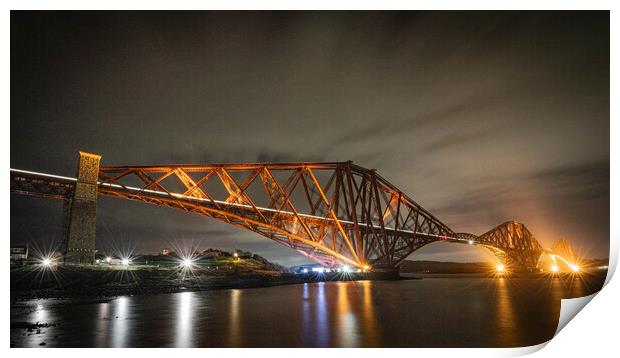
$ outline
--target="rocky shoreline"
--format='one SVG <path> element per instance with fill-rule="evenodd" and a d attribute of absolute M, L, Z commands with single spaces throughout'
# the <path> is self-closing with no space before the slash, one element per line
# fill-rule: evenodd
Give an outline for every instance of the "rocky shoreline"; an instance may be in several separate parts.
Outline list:
<path fill-rule="evenodd" d="M 11 272 L 11 303 L 36 299 L 52 298 L 61 299 L 74 299 L 79 298 L 102 299 L 130 295 L 142 295 L 191 291 L 202 291 L 224 289 L 247 288 L 254 288 L 322 281 L 342 281 L 366 279 L 398 279 L 399 277 L 363 273 L 301 274 L 285 273 L 273 271 L 267 272 L 231 272 L 219 273 L 207 270 L 199 270 L 183 273 L 178 270 L 162 269 L 137 269 L 127 270 L 59 269 L 55 271 L 45 272 L 30 270 L 16 270 Z"/>

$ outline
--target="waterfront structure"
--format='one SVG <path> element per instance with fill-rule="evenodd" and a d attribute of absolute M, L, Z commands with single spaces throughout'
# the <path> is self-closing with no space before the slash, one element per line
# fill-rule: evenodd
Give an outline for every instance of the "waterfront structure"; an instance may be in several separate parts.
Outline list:
<path fill-rule="evenodd" d="M 63 246 L 65 249 L 65 262 L 81 264 L 94 264 L 95 256 L 96 227 L 97 185 L 99 166 L 101 156 L 80 151 L 79 154 L 77 176 L 74 189 L 71 194 L 64 199 L 65 223 L 63 228 L 64 236 Z"/>
<path fill-rule="evenodd" d="M 10 248 L 10 263 L 15 264 L 21 264 L 25 263 L 28 259 L 28 247 L 24 246 L 13 246 L 11 247 Z"/>

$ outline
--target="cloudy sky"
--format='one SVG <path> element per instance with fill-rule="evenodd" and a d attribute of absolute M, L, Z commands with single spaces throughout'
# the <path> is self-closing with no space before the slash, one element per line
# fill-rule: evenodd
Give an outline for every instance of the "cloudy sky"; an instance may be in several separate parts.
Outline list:
<path fill-rule="evenodd" d="M 102 165 L 129 165 L 263 161 L 353 161 L 359 165 L 374 169 L 456 231 L 480 234 L 510 219 L 522 221 L 545 247 L 564 237 L 586 256 L 607 258 L 609 239 L 609 12 L 582 12 L 148 12 L 11 12 L 11 167 L 74 176 L 78 149 L 102 154 Z M 288 265 L 306 262 L 301 255 L 259 236 L 210 219 L 155 206 L 101 196 L 98 208 L 98 249 L 130 245 L 143 252 L 155 252 L 171 243 L 194 242 L 202 247 L 243 248 Z M 60 202 L 11 195 L 11 244 L 56 239 L 60 231 Z M 410 257 L 414 259 L 469 261 L 487 257 L 483 250 L 454 244 L 432 244 Z"/>

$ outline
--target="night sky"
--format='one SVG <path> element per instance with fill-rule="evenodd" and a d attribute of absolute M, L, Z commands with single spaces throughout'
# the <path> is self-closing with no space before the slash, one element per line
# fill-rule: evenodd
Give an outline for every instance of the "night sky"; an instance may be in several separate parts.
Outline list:
<path fill-rule="evenodd" d="M 353 161 L 359 165 L 374 169 L 456 231 L 480 234 L 508 220 L 521 220 L 545 247 L 563 237 L 587 257 L 608 257 L 609 241 L 609 12 L 78 12 L 11 12 L 11 167 L 74 177 L 78 149 L 103 155 L 102 165 L 279 161 Z M 172 244 L 249 250 L 286 265 L 307 262 L 302 255 L 257 235 L 211 219 L 142 203 L 100 196 L 98 208 L 97 248 L 105 253 L 113 247 L 133 247 L 140 252 L 156 252 Z M 60 233 L 61 202 L 11 194 L 11 245 L 57 240 Z M 444 243 L 427 246 L 409 258 L 475 262 L 489 256 L 480 248 Z"/>

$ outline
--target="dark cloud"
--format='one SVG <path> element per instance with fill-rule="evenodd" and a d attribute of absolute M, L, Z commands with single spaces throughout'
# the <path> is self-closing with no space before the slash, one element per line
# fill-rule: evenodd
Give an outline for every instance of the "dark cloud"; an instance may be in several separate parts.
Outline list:
<path fill-rule="evenodd" d="M 425 145 L 418 151 L 418 155 L 426 155 L 435 152 L 465 145 L 475 145 L 477 140 L 492 135 L 497 132 L 497 129 L 491 129 L 489 128 L 467 133 L 461 133 L 441 138 L 431 143 Z"/>
<path fill-rule="evenodd" d="M 522 220 L 545 245 L 562 236 L 596 256 L 608 255 L 609 203 L 609 12 L 60 12 L 20 12 L 11 12 L 11 167 L 73 176 L 78 149 L 103 154 L 103 165 L 277 161 L 352 161 L 376 170 L 455 230 L 482 233 L 508 219 Z M 139 250 L 156 251 L 171 241 L 186 239 L 224 248 L 246 247 L 284 263 L 297 263 L 304 258 L 288 249 L 256 235 L 216 221 L 169 209 L 105 198 L 99 204 L 98 231 L 100 248 L 121 238 L 133 241 Z M 60 216 L 59 204 L 11 195 L 11 243 L 56 234 L 55 223 Z M 424 254 L 441 258 L 445 253 L 430 246 Z"/>

